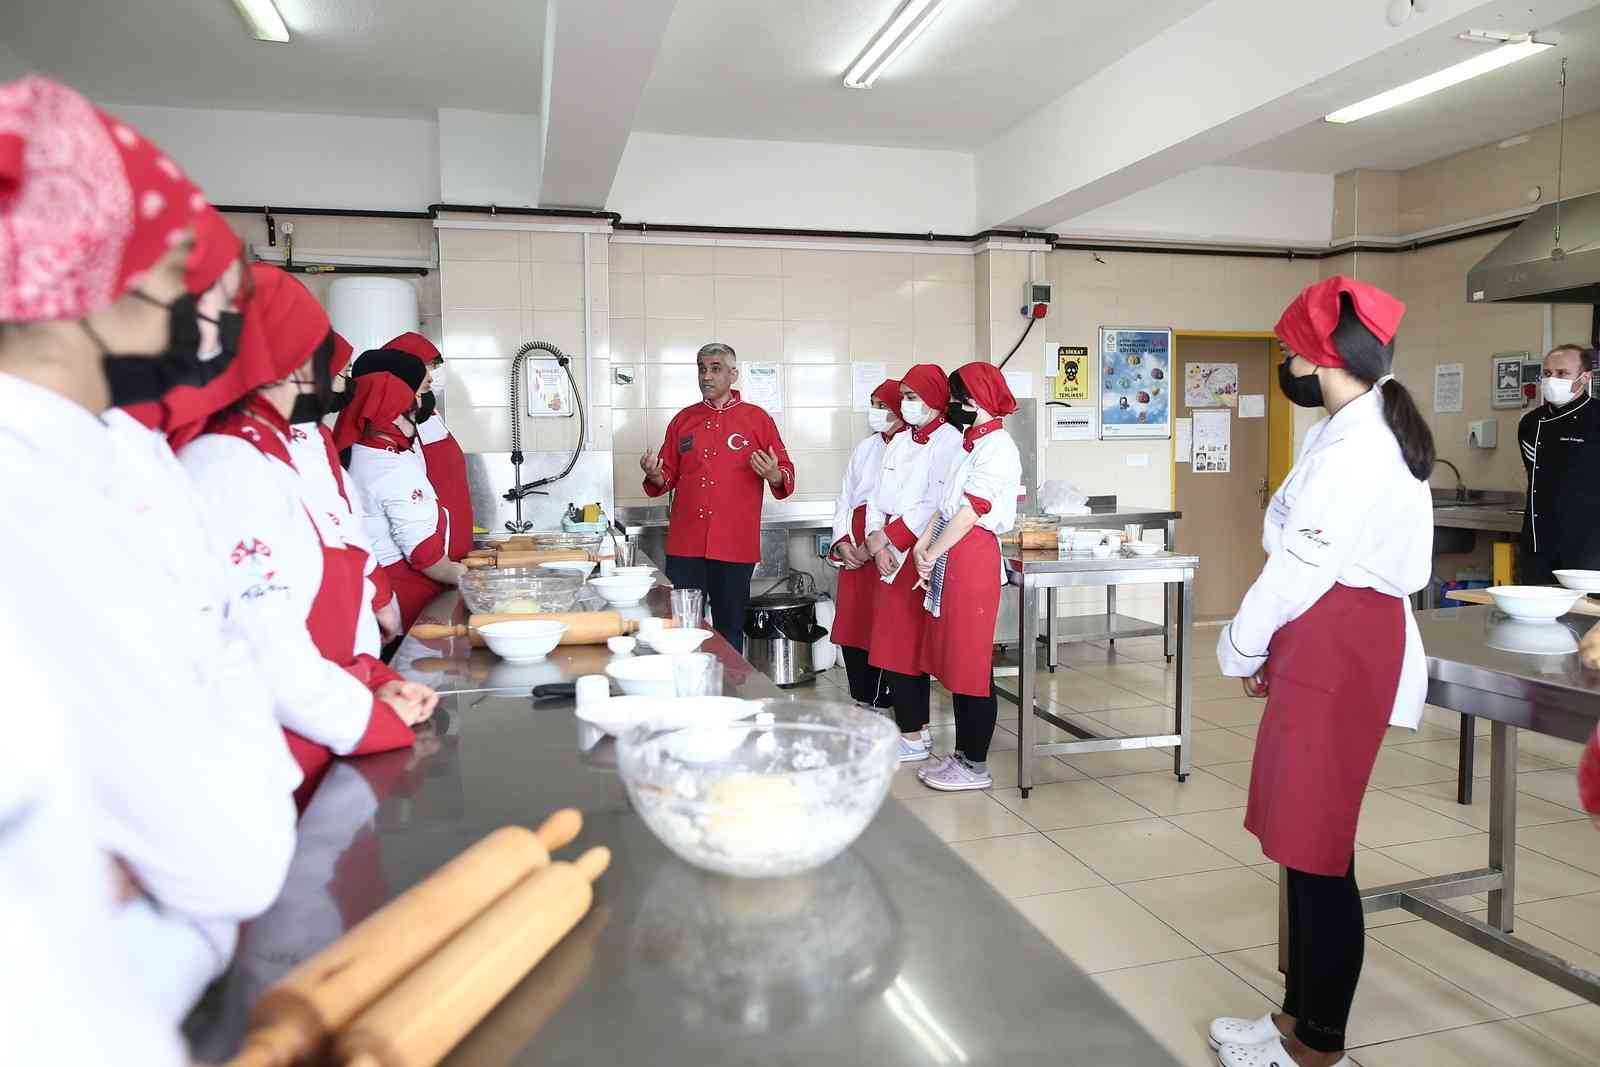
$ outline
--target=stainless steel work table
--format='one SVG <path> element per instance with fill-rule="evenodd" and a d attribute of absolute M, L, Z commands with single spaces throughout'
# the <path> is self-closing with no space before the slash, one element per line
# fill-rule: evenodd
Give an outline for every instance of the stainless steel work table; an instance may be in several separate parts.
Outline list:
<path fill-rule="evenodd" d="M 1104 559 L 1061 552 L 1023 551 L 1008 547 L 1002 558 L 1008 584 L 1019 587 L 1018 606 L 1019 653 L 1017 666 L 997 665 L 995 677 L 1018 677 L 1015 694 L 996 686 L 997 694 L 1018 705 L 1018 785 L 1025 798 L 1033 785 L 1032 761 L 1035 756 L 1167 747 L 1174 749 L 1174 772 L 1184 782 L 1190 770 L 1189 738 L 1191 730 L 1193 581 L 1199 557 L 1163 551 L 1146 557 L 1120 553 Z M 1176 673 L 1173 732 L 1140 736 L 1109 736 L 1065 714 L 1040 707 L 1035 695 L 1037 667 L 1034 649 L 1039 627 L 1039 591 L 1068 587 L 1156 583 L 1177 588 Z M 1036 741 L 1040 719 L 1077 737 L 1075 741 L 1043 743 Z M 1053 644 L 1048 654 L 1053 659 Z"/>
<path fill-rule="evenodd" d="M 1172 601 L 1169 595 L 1163 596 L 1163 618 L 1160 626 L 1117 613 L 1117 584 L 1105 584 L 1105 615 L 1092 614 L 1059 618 L 1056 586 L 1046 586 L 1046 631 L 1043 639 L 1047 648 L 1047 667 L 1053 673 L 1059 665 L 1059 644 L 1140 637 L 1160 634 L 1163 638 L 1165 655 L 1171 660 Z M 1085 515 L 1050 516 L 1060 527 L 1122 529 L 1125 525 L 1135 523 L 1147 528 L 1163 528 L 1164 535 L 1163 547 L 1170 552 L 1175 548 L 1177 522 L 1183 514 L 1175 510 L 1157 510 L 1115 506 L 1093 510 Z"/>
<path fill-rule="evenodd" d="M 853 848 L 817 871 L 781 880 L 735 880 L 704 874 L 675 858 L 634 815 L 614 768 L 613 743 L 581 730 L 568 700 L 532 704 L 519 677 L 473 674 L 481 654 L 466 656 L 449 641 L 422 646 L 468 665 L 443 672 L 468 684 L 440 701 L 449 727 L 416 750 L 336 762 L 307 811 L 289 883 L 273 910 L 246 930 L 235 966 L 192 1015 L 187 1029 L 200 1059 L 221 1063 L 240 1044 L 248 1006 L 266 984 L 493 829 L 508 824 L 535 825 L 557 807 L 576 806 L 585 814 L 582 834 L 564 856 L 598 844 L 612 849 L 613 864 L 598 882 L 593 910 L 445 1061 L 452 1065 L 650 1065 L 656 1067 L 872 1063 L 881 1067 L 946 1064 L 1171 1066 L 1171 1056 L 918 818 L 892 796 Z M 725 661 L 727 691 L 744 698 L 787 698 L 716 636 L 706 646 Z M 602 667 L 606 650 L 561 648 L 551 655 L 552 680 L 569 680 Z M 323 803 L 332 785 L 347 786 L 355 774 L 374 797 L 367 805 Z M 430 616 L 447 619 L 462 614 L 452 591 L 432 605 Z M 646 604 L 664 615 L 664 597 Z"/>
<path fill-rule="evenodd" d="M 1416 616 L 1429 667 L 1428 703 L 1491 722 L 1490 817 L 1487 863 L 1486 867 L 1363 890 L 1362 899 L 1365 912 L 1400 907 L 1590 1001 L 1600 1003 L 1600 977 L 1512 936 L 1515 909 L 1518 731 L 1525 729 L 1575 742 L 1585 742 L 1600 722 L 1600 672 L 1582 670 L 1577 654 L 1545 655 L 1510 652 L 1491 647 L 1489 639 L 1505 634 L 1511 621 L 1492 607 L 1478 606 L 1418 612 Z M 1488 923 L 1479 921 L 1440 900 L 1487 891 Z M 1593 617 L 1568 614 L 1558 622 L 1580 638 L 1597 619 Z M 1280 967 L 1284 966 L 1286 905 L 1280 888 Z"/>

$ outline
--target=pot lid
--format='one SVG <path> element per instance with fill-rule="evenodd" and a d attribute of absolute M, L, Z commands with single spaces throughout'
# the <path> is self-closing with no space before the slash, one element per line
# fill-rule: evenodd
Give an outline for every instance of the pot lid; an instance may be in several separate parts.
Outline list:
<path fill-rule="evenodd" d="M 749 609 L 771 611 L 804 608 L 814 608 L 817 600 L 816 596 L 808 594 L 779 593 L 753 597 L 749 602 Z"/>

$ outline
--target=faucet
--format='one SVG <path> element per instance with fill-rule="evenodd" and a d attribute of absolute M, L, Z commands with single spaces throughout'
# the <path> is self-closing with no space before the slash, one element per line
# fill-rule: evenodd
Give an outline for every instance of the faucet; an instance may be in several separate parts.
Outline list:
<path fill-rule="evenodd" d="M 1466 502 L 1468 498 L 1468 492 L 1459 469 L 1454 463 L 1441 457 L 1437 457 L 1435 463 L 1447 466 L 1454 472 L 1456 477 L 1455 498 L 1458 503 Z"/>

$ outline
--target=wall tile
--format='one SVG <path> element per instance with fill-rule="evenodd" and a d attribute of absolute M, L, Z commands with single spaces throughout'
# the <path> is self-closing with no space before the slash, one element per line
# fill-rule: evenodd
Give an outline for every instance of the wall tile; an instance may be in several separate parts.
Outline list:
<path fill-rule="evenodd" d="M 610 305 L 609 294 L 609 281 L 610 277 L 607 264 L 602 261 L 592 261 L 590 265 L 590 295 L 593 307 L 597 310 L 608 310 Z"/>
<path fill-rule="evenodd" d="M 643 275 L 636 273 L 619 274 L 614 272 L 615 265 L 609 275 L 610 313 L 618 317 L 643 317 L 645 313 Z"/>
<path fill-rule="evenodd" d="M 537 311 L 581 311 L 583 307 L 583 272 L 581 264 L 561 263 L 536 263 L 532 264 L 532 307 Z"/>
<path fill-rule="evenodd" d="M 659 274 L 647 272 L 644 277 L 644 295 L 646 316 L 652 318 L 695 319 L 712 318 L 715 313 L 714 279 L 710 276 Z"/>
<path fill-rule="evenodd" d="M 611 271 L 615 273 L 643 273 L 643 244 L 627 243 L 611 240 L 608 244 L 608 260 Z"/>
<path fill-rule="evenodd" d="M 785 444 L 792 450 L 837 450 L 853 447 L 855 441 L 852 414 L 846 407 L 819 407 L 815 408 L 791 406 L 783 413 L 787 416 L 784 433 Z"/>
<path fill-rule="evenodd" d="M 972 359 L 977 347 L 975 328 L 969 325 L 935 325 L 923 326 L 919 324 L 915 330 L 913 355 L 916 362 L 936 363 L 950 370 Z"/>
<path fill-rule="evenodd" d="M 732 347 L 741 362 L 765 362 L 782 361 L 782 323 L 778 321 L 738 320 L 720 320 L 716 323 L 714 339 Z"/>
<path fill-rule="evenodd" d="M 849 452 L 841 451 L 810 451 L 792 457 L 796 467 L 796 489 L 793 499 L 806 499 L 829 500 L 834 499 L 838 493 Z"/>
<path fill-rule="evenodd" d="M 853 362 L 878 362 L 895 363 L 912 361 L 914 351 L 914 328 L 909 325 L 860 325 L 852 324 L 849 330 L 848 358 Z"/>
<path fill-rule="evenodd" d="M 787 367 L 786 398 L 786 407 L 808 407 L 841 406 L 849 403 L 850 372 L 848 367 L 836 365 L 812 365 L 798 364 Z"/>
<path fill-rule="evenodd" d="M 473 453 L 509 451 L 510 423 L 508 411 L 503 402 L 498 408 L 484 407 L 467 408 L 449 418 L 449 428 L 465 453 Z M 510 472 L 506 470 L 506 487 L 509 488 Z"/>
<path fill-rule="evenodd" d="M 714 250 L 715 272 L 720 275 L 766 276 L 775 277 L 782 275 L 780 250 L 773 248 L 719 247 Z"/>
<path fill-rule="evenodd" d="M 533 420 L 535 424 L 534 446 L 538 451 L 561 452 L 568 452 L 576 446 L 579 440 L 578 429 L 578 419 L 574 416 L 565 418 L 546 417 Z"/>
<path fill-rule="evenodd" d="M 912 280 L 878 276 L 855 280 L 850 283 L 850 320 L 852 324 L 894 324 L 910 326 L 920 313 L 914 306 L 914 284 Z"/>
<path fill-rule="evenodd" d="M 589 451 L 613 451 L 615 447 L 613 428 L 613 410 L 609 407 L 592 407 L 588 409 L 589 431 L 589 443 L 585 448 Z"/>
<path fill-rule="evenodd" d="M 785 360 L 792 363 L 842 363 L 848 358 L 850 341 L 850 328 L 840 322 L 824 322 L 786 321 L 783 325 L 783 352 Z"/>
<path fill-rule="evenodd" d="M 823 320 L 848 321 L 850 306 L 850 290 L 848 282 L 838 277 L 807 276 L 785 277 L 783 284 L 783 315 L 786 320 Z"/>
<path fill-rule="evenodd" d="M 715 278 L 715 315 L 718 320 L 743 319 L 779 320 L 782 315 L 782 282 L 776 277 L 752 277 L 721 275 Z"/>
<path fill-rule="evenodd" d="M 496 260 L 525 261 L 529 259 L 531 247 L 528 233 L 520 231 L 442 229 L 438 231 L 441 257 L 446 262 L 457 260 Z"/>
<path fill-rule="evenodd" d="M 443 305 L 455 309 L 508 309 L 524 307 L 522 274 L 523 264 L 512 261 L 486 261 L 464 261 L 447 264 L 442 272 L 441 295 Z"/>
<path fill-rule="evenodd" d="M 647 318 L 644 322 L 644 344 L 646 361 L 653 363 L 694 364 L 699 348 L 716 338 L 711 318 L 695 319 L 669 319 Z"/>
<path fill-rule="evenodd" d="M 510 359 L 466 359 L 448 358 L 446 365 L 449 371 L 448 395 L 453 408 L 460 398 L 465 408 L 504 407 L 508 400 L 509 375 L 511 363 Z"/>
<path fill-rule="evenodd" d="M 715 272 L 714 248 L 709 246 L 646 244 L 638 247 L 642 248 L 642 271 L 646 274 L 694 274 L 709 275 Z"/>
<path fill-rule="evenodd" d="M 536 263 L 552 264 L 556 263 L 581 264 L 583 259 L 583 235 L 574 233 L 532 232 L 531 237 L 531 258 Z"/>
<path fill-rule="evenodd" d="M 918 324 L 953 323 L 971 323 L 975 321 L 974 297 L 973 287 L 964 283 L 933 281 L 920 281 L 915 283 L 915 313 Z"/>
<path fill-rule="evenodd" d="M 590 245 L 590 258 L 592 263 L 607 263 L 610 256 L 610 237 L 605 234 L 589 234 L 584 236 Z"/>
<path fill-rule="evenodd" d="M 443 353 L 447 359 L 509 357 L 526 338 L 523 312 L 516 310 L 451 310 L 444 318 L 444 343 Z"/>
<path fill-rule="evenodd" d="M 619 408 L 610 408 L 611 416 L 611 434 L 614 451 L 634 457 L 643 452 L 647 446 L 659 443 L 652 441 L 647 437 L 645 411 Z"/>
<path fill-rule="evenodd" d="M 850 257 L 856 253 L 845 252 L 792 249 L 782 249 L 781 254 L 782 271 L 785 277 L 825 277 L 842 280 L 848 278 Z"/>
<path fill-rule="evenodd" d="M 431 257 L 433 250 L 433 228 L 428 220 L 338 219 L 337 232 L 338 247 L 342 250 L 360 251 L 378 255 Z"/>
<path fill-rule="evenodd" d="M 609 322 L 609 348 L 610 358 L 613 363 L 624 363 L 641 364 L 645 361 L 644 320 L 640 318 L 611 318 Z"/>
<path fill-rule="evenodd" d="M 569 356 L 582 357 L 587 355 L 583 327 L 583 315 L 581 311 L 537 311 L 533 313 L 532 327 L 533 339 L 548 341 L 556 346 Z"/>
<path fill-rule="evenodd" d="M 646 367 L 645 382 L 646 405 L 652 408 L 676 410 L 698 401 L 700 396 L 696 369 L 693 364 L 654 364 Z"/>
<path fill-rule="evenodd" d="M 968 255 L 917 253 L 915 257 L 915 279 L 925 281 L 943 281 L 975 283 L 975 265 L 980 256 Z"/>
<path fill-rule="evenodd" d="M 916 256 L 901 252 L 878 252 L 865 251 L 849 254 L 848 276 L 851 281 L 871 279 L 890 281 L 910 281 L 914 277 Z"/>

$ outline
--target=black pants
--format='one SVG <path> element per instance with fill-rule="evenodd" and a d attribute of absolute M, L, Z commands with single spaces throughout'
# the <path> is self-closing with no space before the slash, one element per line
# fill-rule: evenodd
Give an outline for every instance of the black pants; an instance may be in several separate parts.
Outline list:
<path fill-rule="evenodd" d="M 1289 934 L 1288 970 L 1282 1012 L 1296 1019 L 1295 1036 L 1308 1047 L 1319 1052 L 1343 1052 L 1345 1045 L 1345 1031 L 1364 958 L 1364 918 L 1352 863 L 1344 877 L 1323 876 L 1286 868 Z"/>
<path fill-rule="evenodd" d="M 928 725 L 930 681 L 928 674 L 905 675 L 885 670 L 883 674 L 887 681 L 890 689 L 897 727 L 904 734 L 917 733 Z"/>
<path fill-rule="evenodd" d="M 972 763 L 985 763 L 997 721 L 997 701 L 991 686 L 991 691 L 986 697 L 979 697 L 952 693 L 956 729 L 955 750 Z"/>
<path fill-rule="evenodd" d="M 687 557 L 668 555 L 666 559 L 666 576 L 675 588 L 704 589 L 716 629 L 736 651 L 742 654 L 744 641 L 743 632 L 745 612 L 750 596 L 750 584 L 755 564 L 710 560 L 699 557 Z"/>
<path fill-rule="evenodd" d="M 868 664 L 868 650 L 840 645 L 839 649 L 845 665 L 850 694 L 853 700 L 879 708 L 887 708 L 892 706 L 887 672 Z"/>

